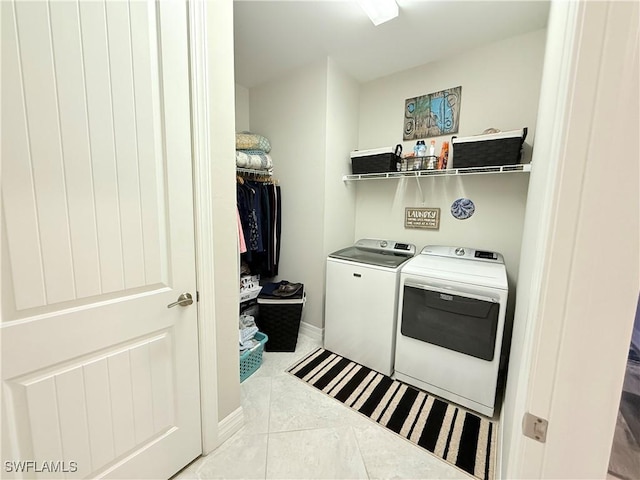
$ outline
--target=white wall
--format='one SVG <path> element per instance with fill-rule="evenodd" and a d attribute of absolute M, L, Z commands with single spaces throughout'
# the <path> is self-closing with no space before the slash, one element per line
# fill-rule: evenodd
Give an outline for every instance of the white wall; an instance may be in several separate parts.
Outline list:
<path fill-rule="evenodd" d="M 250 131 L 250 117 L 249 94 L 249 89 L 238 84 L 235 84 L 235 132 Z"/>
<path fill-rule="evenodd" d="M 325 189 L 324 241 L 323 256 L 353 243 L 355 224 L 355 190 L 342 181 L 342 175 L 350 173 L 350 152 L 356 149 L 358 144 L 359 104 L 359 84 L 339 67 L 333 60 L 329 57 L 327 78 L 326 151 Z"/>
<path fill-rule="evenodd" d="M 332 59 L 328 58 L 269 83 L 249 90 L 252 131 L 266 135 L 271 141 L 275 175 L 279 180 L 282 188 L 283 214 L 281 257 L 278 279 L 303 282 L 307 293 L 307 301 L 303 321 L 319 328 L 323 327 L 325 260 L 328 253 L 354 242 L 355 191 L 342 181 L 342 176 L 350 171 L 349 152 L 357 148 L 359 84 L 339 67 Z"/>
<path fill-rule="evenodd" d="M 274 164 L 274 175 L 279 181 L 282 193 L 282 231 L 278 279 L 304 283 L 307 294 L 307 300 L 303 321 L 318 327 L 322 325 L 324 263 L 323 248 L 325 163 L 326 159 L 327 61 L 322 61 L 250 90 L 251 131 L 267 136 L 272 146 L 271 154 Z"/>
<path fill-rule="evenodd" d="M 514 285 L 516 281 L 527 190 L 528 174 L 510 174 L 455 177 L 426 178 L 419 180 L 414 179 L 361 181 L 357 183 L 356 226 L 355 237 L 386 238 L 413 243 L 419 248 L 429 245 L 457 245 L 497 251 L 504 255 L 510 284 Z M 423 207 L 440 208 L 440 229 L 435 230 L 404 229 L 405 207 Z M 470 198 L 475 202 L 476 210 L 472 217 L 466 220 L 457 220 L 450 213 L 451 202 L 460 197 Z"/>
<path fill-rule="evenodd" d="M 476 134 L 491 126 L 505 130 L 529 127 L 529 141 L 534 135 L 546 32 L 542 30 L 498 42 L 440 61 L 376 80 L 363 85 L 361 92 L 360 111 L 359 149 L 394 145 L 401 142 L 404 102 L 407 98 L 461 85 L 462 91 L 459 136 Z M 504 254 L 510 285 L 514 287 L 517 277 L 528 180 L 528 174 L 513 174 L 428 178 L 420 180 L 421 195 L 417 179 L 411 179 L 357 182 L 356 237 L 383 237 L 414 243 L 420 248 L 428 244 L 453 244 L 497 251 Z M 441 208 L 441 221 L 439 231 L 404 229 L 404 208 L 421 206 Z M 467 197 L 475 202 L 477 212 L 469 219 L 460 222 L 450 215 L 451 202 L 460 197 Z M 411 150 L 415 142 L 406 142 L 405 150 Z M 441 141 L 449 137 L 436 138 L 438 153 Z"/>
<path fill-rule="evenodd" d="M 321 328 L 323 324 L 324 265 L 327 253 L 363 237 L 384 237 L 415 243 L 419 248 L 427 244 L 457 244 L 498 251 L 504 254 L 511 286 L 516 282 L 528 181 L 528 174 L 428 179 L 420 180 L 421 194 L 416 180 L 370 181 L 344 185 L 341 174 L 349 172 L 348 152 L 352 150 L 357 128 L 358 149 L 397 144 L 401 138 L 404 102 L 406 98 L 462 84 L 461 135 L 476 134 L 490 126 L 506 130 L 529 126 L 528 142 L 534 137 L 545 37 L 545 31 L 538 31 L 492 44 L 455 57 L 383 78 L 358 87 L 331 59 L 301 69 L 286 76 L 250 90 L 250 122 L 252 131 L 266 135 L 271 141 L 275 172 L 283 188 L 283 222 L 280 279 L 304 282 L 309 295 L 304 321 Z M 403 224 L 404 207 L 422 205 L 441 208 L 441 226 L 439 231 L 405 230 Z M 467 221 L 455 220 L 449 213 L 451 202 L 462 195 L 476 201 L 476 214 Z"/>
<path fill-rule="evenodd" d="M 534 137 L 545 42 L 545 30 L 539 30 L 484 46 L 455 56 L 398 73 L 364 84 L 361 93 L 359 148 L 364 149 L 393 145 L 402 143 L 406 151 L 412 151 L 415 141 L 402 142 L 404 102 L 408 98 L 462 85 L 460 121 L 458 136 L 476 135 L 493 126 L 504 131 L 529 127 L 526 143 L 531 144 Z M 449 136 L 434 138 L 438 153 L 442 140 L 449 140 Z"/>

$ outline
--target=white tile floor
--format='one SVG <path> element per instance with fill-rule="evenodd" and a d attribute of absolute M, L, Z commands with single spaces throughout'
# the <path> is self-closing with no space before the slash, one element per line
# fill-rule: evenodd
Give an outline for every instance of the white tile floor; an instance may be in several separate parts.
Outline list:
<path fill-rule="evenodd" d="M 467 479 L 472 478 L 434 456 L 312 388 L 285 372 L 294 362 L 319 346 L 318 342 L 300 334 L 296 353 L 265 352 L 261 368 L 240 385 L 245 422 L 241 430 L 208 456 L 199 458 L 178 474 L 174 479 L 220 479 L 224 478 L 265 479 L 352 479 L 384 478 L 405 479 Z"/>

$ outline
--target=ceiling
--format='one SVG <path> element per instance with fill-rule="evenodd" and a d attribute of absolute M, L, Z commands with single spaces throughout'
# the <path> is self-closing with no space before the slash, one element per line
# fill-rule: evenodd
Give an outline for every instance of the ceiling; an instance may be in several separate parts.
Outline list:
<path fill-rule="evenodd" d="M 550 3 L 546 0 L 518 1 L 396 0 L 400 8 L 399 17 L 376 28 L 355 1 L 264 0 L 256 1 L 234 0 L 235 69 L 236 83 L 249 88 L 280 77 L 297 68 L 330 56 L 358 81 L 365 82 L 417 66 L 485 44 L 546 27 Z"/>

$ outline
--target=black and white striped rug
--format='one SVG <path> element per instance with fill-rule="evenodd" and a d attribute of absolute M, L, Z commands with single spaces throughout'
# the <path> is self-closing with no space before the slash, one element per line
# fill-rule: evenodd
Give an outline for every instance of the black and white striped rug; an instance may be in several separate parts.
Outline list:
<path fill-rule="evenodd" d="M 327 350 L 319 348 L 290 368 L 288 372 L 385 427 L 480 480 L 492 480 L 494 475 L 496 428 L 492 421 L 377 372 Z"/>

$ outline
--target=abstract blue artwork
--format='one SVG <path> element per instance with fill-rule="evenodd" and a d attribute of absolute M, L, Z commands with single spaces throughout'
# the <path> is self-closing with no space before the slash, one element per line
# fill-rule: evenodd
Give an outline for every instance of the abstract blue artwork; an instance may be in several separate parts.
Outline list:
<path fill-rule="evenodd" d="M 405 141 L 451 134 L 458 132 L 459 124 L 461 93 L 461 86 L 421 96 L 406 99 L 405 104 L 403 140 Z"/>

